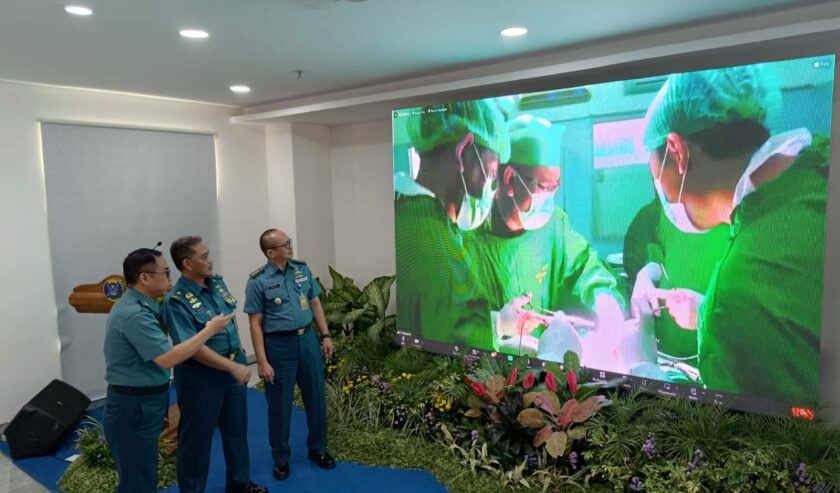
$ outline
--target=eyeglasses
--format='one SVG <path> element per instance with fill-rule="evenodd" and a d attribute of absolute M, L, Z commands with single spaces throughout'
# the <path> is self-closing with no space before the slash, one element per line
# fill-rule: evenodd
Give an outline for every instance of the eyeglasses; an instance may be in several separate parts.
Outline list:
<path fill-rule="evenodd" d="M 165 270 L 161 271 L 141 271 L 141 273 L 154 274 L 165 274 L 166 278 L 169 279 L 172 272 L 168 269 Z"/>
<path fill-rule="evenodd" d="M 292 239 L 290 238 L 285 242 L 281 244 L 270 247 L 269 247 L 265 250 L 271 250 L 279 248 L 282 248 L 291 249 L 292 245 Z"/>
<path fill-rule="evenodd" d="M 523 186 L 528 192 L 533 194 L 547 192 L 554 192 L 559 189 L 559 184 L 546 187 L 539 183 L 532 177 L 525 177 L 513 168 L 514 173 L 519 179 Z M 532 185 L 529 188 L 528 184 Z"/>

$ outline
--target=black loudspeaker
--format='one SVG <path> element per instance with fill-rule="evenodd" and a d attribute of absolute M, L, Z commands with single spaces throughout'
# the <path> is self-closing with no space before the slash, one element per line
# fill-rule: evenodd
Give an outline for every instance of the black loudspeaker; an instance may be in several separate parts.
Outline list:
<path fill-rule="evenodd" d="M 87 408 L 91 401 L 87 396 L 68 384 L 56 379 L 45 387 L 20 410 L 6 428 L 5 433 L 12 459 L 17 459 L 46 454 L 50 452 L 64 432 L 68 430 Z"/>

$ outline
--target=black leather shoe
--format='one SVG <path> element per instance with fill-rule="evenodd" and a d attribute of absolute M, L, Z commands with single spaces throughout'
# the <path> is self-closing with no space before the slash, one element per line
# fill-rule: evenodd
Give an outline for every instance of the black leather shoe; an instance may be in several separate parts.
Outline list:
<path fill-rule="evenodd" d="M 225 489 L 225 493 L 269 493 L 269 490 L 265 487 L 257 485 L 250 481 L 246 483 L 234 484 L 228 484 Z"/>
<path fill-rule="evenodd" d="M 280 480 L 284 480 L 288 478 L 290 473 L 290 468 L 288 462 L 282 463 L 275 463 L 273 470 L 273 475 L 276 479 Z"/>
<path fill-rule="evenodd" d="M 336 464 L 334 459 L 327 451 L 323 455 L 319 455 L 310 453 L 308 455 L 308 459 L 313 462 L 317 464 L 320 468 L 325 469 L 331 469 L 335 468 Z"/>

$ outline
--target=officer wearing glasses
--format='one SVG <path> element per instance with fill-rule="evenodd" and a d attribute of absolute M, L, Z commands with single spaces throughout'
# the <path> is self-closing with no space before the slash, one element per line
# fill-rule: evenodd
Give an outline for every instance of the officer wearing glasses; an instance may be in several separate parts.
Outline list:
<path fill-rule="evenodd" d="M 219 314 L 209 318 L 189 337 L 173 347 L 160 323 L 159 315 L 160 307 L 155 299 L 165 294 L 171 286 L 167 263 L 158 250 L 143 248 L 131 252 L 123 261 L 123 272 L 128 288 L 109 313 L 104 344 L 108 388 L 104 416 L 104 431 L 120 477 L 116 493 L 148 493 L 157 491 L 158 443 L 169 401 L 168 391 L 171 368 L 192 356 L 213 336 L 225 328 L 231 317 Z"/>
<path fill-rule="evenodd" d="M 510 140 L 510 160 L 499 168 L 499 186 L 489 224 L 464 241 L 469 250 L 483 262 L 484 271 L 480 277 L 486 286 L 491 309 L 497 309 L 512 300 L 527 300 L 534 309 L 542 311 L 589 309 L 597 316 L 600 335 L 619 329 L 624 320 L 622 309 L 623 297 L 617 288 L 617 281 L 600 260 L 588 241 L 574 229 L 564 211 L 556 206 L 555 196 L 562 179 L 562 128 L 554 127 L 548 121 L 528 115 L 523 115 L 507 123 Z M 530 334 L 539 326 L 532 323 L 521 330 L 517 324 L 502 324 L 515 329 L 513 333 L 497 330 L 502 337 L 498 345 L 503 352 L 521 354 L 527 349 L 533 354 L 539 342 L 538 358 L 562 361 L 567 346 L 559 347 L 553 334 L 547 330 L 539 340 Z"/>
<path fill-rule="evenodd" d="M 177 471 L 179 488 L 182 493 L 201 493 L 205 491 L 209 468 L 212 438 L 216 427 L 220 430 L 226 465 L 226 493 L 267 493 L 268 489 L 251 483 L 247 431 L 246 388 L 250 375 L 234 321 L 230 319 L 223 330 L 206 342 L 191 359 L 175 368 L 175 381 L 181 415 L 178 428 Z M 170 247 L 171 258 L 182 275 L 167 296 L 163 306 L 163 316 L 173 341 L 178 342 L 192 336 L 207 320 L 220 314 L 234 314 L 237 302 L 220 276 L 213 273 L 213 263 L 209 250 L 200 237 L 188 236 L 177 239 Z"/>
<path fill-rule="evenodd" d="M 269 440 L 274 461 L 273 475 L 280 480 L 288 479 L 290 454 L 289 439 L 293 395 L 295 384 L 299 385 L 305 406 L 309 434 L 307 443 L 309 460 L 326 469 L 335 468 L 335 461 L 326 450 L 327 429 L 324 390 L 324 356 L 331 357 L 333 346 L 319 298 L 320 288 L 305 262 L 293 259 L 292 240 L 282 231 L 270 228 L 259 237 L 260 248 L 269 261 L 251 274 L 246 289 L 245 312 L 249 314 L 250 329 L 260 377 L 264 380 L 268 404 Z"/>

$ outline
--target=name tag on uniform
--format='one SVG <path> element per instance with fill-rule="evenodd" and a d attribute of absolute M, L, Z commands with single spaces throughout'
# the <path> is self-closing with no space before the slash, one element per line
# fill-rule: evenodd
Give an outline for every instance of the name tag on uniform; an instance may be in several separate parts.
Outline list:
<path fill-rule="evenodd" d="M 301 295 L 299 299 L 300 301 L 301 308 L 304 312 L 305 311 L 309 310 L 309 305 L 307 297 L 305 295 Z"/>

